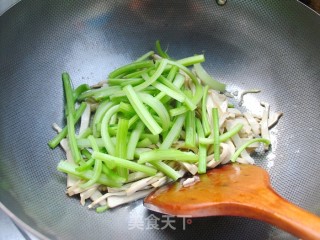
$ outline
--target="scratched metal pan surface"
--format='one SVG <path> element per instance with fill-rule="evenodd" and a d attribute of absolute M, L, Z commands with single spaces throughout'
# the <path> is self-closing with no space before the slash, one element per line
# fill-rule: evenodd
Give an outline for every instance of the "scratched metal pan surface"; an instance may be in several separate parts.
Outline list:
<path fill-rule="evenodd" d="M 105 79 L 110 71 L 133 60 L 153 48 L 155 40 L 159 39 L 176 59 L 204 52 L 206 57 L 205 68 L 219 80 L 228 84 L 228 90 L 262 89 L 262 93 L 246 95 L 243 107 L 255 113 L 261 111 L 259 100 L 270 103 L 272 111 L 282 111 L 284 115 L 272 133 L 272 149 L 266 155 L 255 155 L 256 163 L 269 171 L 273 187 L 283 196 L 298 205 L 320 216 L 320 160 L 320 126 L 320 16 L 296 1 L 258 1 L 231 0 L 224 6 L 218 6 L 215 1 L 160 1 L 142 0 L 120 1 L 104 1 L 24 0 L 0 17 L 0 179 L 0 193 L 1 207 L 21 225 L 42 238 L 59 239 L 295 239 L 290 235 L 260 221 L 234 217 L 215 217 L 187 220 L 170 218 L 171 227 L 166 225 L 166 217 L 159 214 L 154 215 L 142 206 L 142 200 L 99 214 L 80 206 L 78 198 L 70 198 L 65 195 L 66 176 L 56 170 L 57 162 L 65 156 L 61 149 L 50 150 L 46 144 L 55 134 L 51 127 L 53 121 L 63 126 L 63 91 L 61 81 L 61 73 L 68 70 L 75 86 L 85 82 L 91 84 Z"/>

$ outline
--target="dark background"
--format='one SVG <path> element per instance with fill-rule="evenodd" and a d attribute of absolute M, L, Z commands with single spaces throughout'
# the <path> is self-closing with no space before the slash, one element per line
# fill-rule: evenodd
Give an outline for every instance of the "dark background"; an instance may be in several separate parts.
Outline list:
<path fill-rule="evenodd" d="M 320 13 L 320 0 L 300 0 L 301 2 L 307 5 L 319 13 Z"/>

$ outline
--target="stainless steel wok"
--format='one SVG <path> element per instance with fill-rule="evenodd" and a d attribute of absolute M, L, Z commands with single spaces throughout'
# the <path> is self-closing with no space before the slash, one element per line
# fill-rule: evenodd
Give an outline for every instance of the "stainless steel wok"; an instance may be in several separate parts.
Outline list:
<path fill-rule="evenodd" d="M 243 107 L 255 112 L 259 106 L 259 100 L 269 102 L 273 111 L 281 111 L 285 114 L 273 132 L 273 147 L 267 155 L 255 155 L 256 162 L 270 172 L 273 187 L 290 201 L 320 216 L 320 126 L 320 16 L 293 0 L 280 1 L 262 0 L 252 1 L 230 0 L 222 7 L 212 0 L 200 1 L 160 1 L 142 0 L 120 1 L 62 1 L 24 0 L 0 17 L 0 205 L 16 222 L 42 238 L 59 239 L 292 239 L 292 236 L 269 225 L 255 220 L 231 217 L 214 217 L 188 220 L 183 230 L 183 219 L 172 218 L 176 229 L 166 228 L 162 230 L 130 228 L 132 221 L 145 220 L 152 214 L 143 207 L 140 201 L 100 214 L 80 206 L 78 198 L 69 198 L 64 194 L 66 177 L 57 171 L 56 166 L 59 160 L 65 158 L 62 149 L 50 150 L 46 142 L 56 134 L 51 128 L 53 121 L 63 126 L 63 94 L 61 76 L 62 71 L 69 71 L 75 86 L 85 82 L 91 84 L 105 79 L 110 71 L 134 59 L 153 48 L 155 40 L 160 39 L 173 57 L 180 58 L 204 52 L 206 57 L 205 68 L 219 80 L 227 83 L 230 91 L 257 88 L 263 91 L 258 95 L 248 96 Z M 162 222 L 164 216 L 155 214 Z"/>

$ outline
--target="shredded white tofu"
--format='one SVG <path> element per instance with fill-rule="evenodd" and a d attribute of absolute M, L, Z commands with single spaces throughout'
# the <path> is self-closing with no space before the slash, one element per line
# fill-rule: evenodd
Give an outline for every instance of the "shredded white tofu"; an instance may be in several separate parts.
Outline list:
<path fill-rule="evenodd" d="M 228 108 L 228 113 L 230 114 L 234 114 L 234 117 L 238 117 L 242 116 L 242 113 L 240 112 L 241 111 L 235 108 Z"/>
<path fill-rule="evenodd" d="M 258 136 L 260 133 L 260 126 L 258 122 L 252 115 L 253 114 L 251 114 L 247 112 L 246 112 L 243 114 L 244 116 L 247 120 L 250 125 L 253 132 L 255 136 Z"/>
<path fill-rule="evenodd" d="M 105 80 L 103 81 L 101 81 L 96 84 L 89 86 L 92 88 L 100 88 L 107 85 L 107 81 Z"/>
<path fill-rule="evenodd" d="M 97 189 L 99 186 L 99 184 L 95 184 L 87 188 L 82 188 L 81 189 L 80 184 L 83 184 L 83 181 L 79 181 L 71 187 L 70 186 L 67 190 L 67 194 L 70 196 L 78 194 L 86 191 L 93 188 Z"/>
<path fill-rule="evenodd" d="M 155 182 L 159 180 L 161 178 L 157 176 L 155 177 L 150 177 L 142 179 L 131 184 L 131 186 L 127 189 L 125 191 L 128 196 L 131 195 L 136 192 L 141 190 Z"/>
<path fill-rule="evenodd" d="M 128 183 L 137 181 L 138 180 L 148 177 L 148 175 L 144 173 L 140 172 L 132 172 L 134 173 L 130 173 L 128 176 L 128 180 L 127 181 Z"/>
<path fill-rule="evenodd" d="M 273 112 L 275 113 L 271 113 L 269 116 L 268 123 L 268 128 L 270 129 L 276 125 L 283 114 L 282 112 Z"/>
<path fill-rule="evenodd" d="M 92 187 L 94 188 L 91 188 L 87 190 L 80 193 L 80 202 L 83 207 L 85 204 L 85 200 L 89 198 L 94 194 L 97 189 L 97 187 Z"/>
<path fill-rule="evenodd" d="M 120 192 L 110 193 L 107 193 L 98 197 L 94 199 L 92 203 L 88 205 L 88 208 L 93 208 L 96 204 L 105 205 L 107 204 L 106 199 L 112 196 L 126 196 L 126 192 L 124 191 Z"/>
<path fill-rule="evenodd" d="M 258 93 L 262 91 L 258 89 L 251 89 L 249 90 L 243 91 L 240 96 L 239 106 L 242 106 L 244 101 L 244 96 L 249 93 Z"/>
<path fill-rule="evenodd" d="M 199 176 L 194 176 L 190 178 L 187 178 L 184 182 L 183 180 L 182 184 L 184 187 L 188 187 L 194 185 L 195 183 L 200 181 L 200 180 Z"/>
<path fill-rule="evenodd" d="M 221 113 L 225 113 L 227 111 L 228 105 L 228 101 L 225 95 L 221 94 L 220 95 L 217 91 L 211 90 L 209 90 L 209 93 L 208 98 L 211 98 L 214 104 L 214 106 L 218 108 Z"/>
<path fill-rule="evenodd" d="M 235 152 L 235 150 L 236 152 L 235 147 L 232 141 L 230 140 L 229 139 L 226 143 L 228 146 L 228 151 L 229 155 L 226 155 L 222 161 L 221 160 L 221 164 L 226 164 L 230 162 L 231 157 Z"/>
<path fill-rule="evenodd" d="M 219 165 L 220 163 L 225 162 L 229 162 L 231 158 L 233 151 L 232 153 L 232 148 L 228 145 L 230 144 L 222 143 L 220 144 L 222 149 L 220 156 L 220 160 L 219 161 L 215 161 L 214 156 L 214 154 L 208 156 L 207 159 L 207 167 L 212 168 L 213 168 Z"/>
<path fill-rule="evenodd" d="M 59 133 L 63 130 L 62 129 L 57 123 L 53 123 L 52 126 L 55 131 L 57 131 L 57 133 Z"/>
<path fill-rule="evenodd" d="M 114 195 L 107 198 L 108 206 L 111 208 L 117 207 L 117 206 L 134 201 L 145 197 L 153 191 L 153 189 L 147 189 L 149 190 L 144 190 L 136 192 L 133 194 L 129 196 L 126 195 L 122 196 L 118 196 Z"/>
<path fill-rule="evenodd" d="M 99 190 L 96 190 L 90 197 L 90 198 L 92 201 L 96 201 L 96 200 L 101 198 L 103 196 Z M 102 206 L 106 205 L 108 203 L 103 199 L 99 201 L 99 204 Z"/>
<path fill-rule="evenodd" d="M 198 167 L 194 164 L 187 163 L 185 162 L 181 162 L 180 164 L 193 175 L 195 175 L 198 171 Z"/>
<path fill-rule="evenodd" d="M 155 182 L 151 184 L 154 188 L 157 188 L 162 186 L 168 182 L 168 177 L 164 176 L 165 177 L 162 177 Z"/>
<path fill-rule="evenodd" d="M 264 111 L 263 111 L 261 123 L 260 122 L 261 128 L 261 134 L 262 138 L 264 138 L 270 140 L 269 128 L 268 125 L 269 113 L 270 107 L 268 103 L 262 102 L 261 101 L 261 105 L 265 107 Z"/>

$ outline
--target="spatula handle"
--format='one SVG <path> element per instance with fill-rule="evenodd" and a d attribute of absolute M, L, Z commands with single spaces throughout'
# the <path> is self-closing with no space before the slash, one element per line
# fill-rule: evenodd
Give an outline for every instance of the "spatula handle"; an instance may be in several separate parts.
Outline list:
<path fill-rule="evenodd" d="M 311 239 L 313 240 L 320 239 L 320 218 L 315 215 L 308 212 L 284 199 L 274 191 L 270 188 L 264 192 L 258 193 L 259 195 L 260 203 L 256 203 L 252 206 L 248 207 L 251 209 L 246 209 L 246 206 L 240 207 L 243 212 L 238 214 L 240 215 L 257 219 L 267 222 L 280 228 L 292 234 L 305 240 Z"/>

